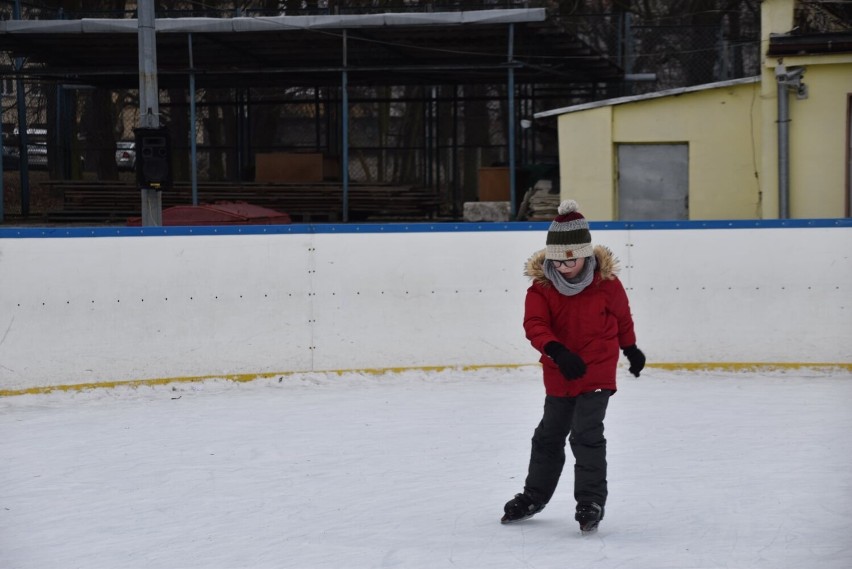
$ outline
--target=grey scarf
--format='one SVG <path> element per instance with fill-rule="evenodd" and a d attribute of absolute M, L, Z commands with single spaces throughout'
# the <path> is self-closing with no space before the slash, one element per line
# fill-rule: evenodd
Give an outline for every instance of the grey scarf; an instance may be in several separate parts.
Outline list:
<path fill-rule="evenodd" d="M 596 256 L 587 257 L 582 271 L 575 277 L 571 279 L 567 279 L 555 268 L 550 260 L 544 260 L 543 266 L 545 275 L 553 284 L 560 293 L 567 296 L 573 296 L 583 291 L 592 282 L 596 265 Z"/>

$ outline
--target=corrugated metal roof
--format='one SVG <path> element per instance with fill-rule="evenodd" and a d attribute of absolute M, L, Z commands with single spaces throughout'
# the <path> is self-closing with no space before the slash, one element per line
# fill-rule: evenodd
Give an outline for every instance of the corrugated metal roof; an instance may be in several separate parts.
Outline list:
<path fill-rule="evenodd" d="M 718 89 L 733 86 L 760 82 L 760 76 L 751 77 L 717 82 L 680 88 L 676 88 L 638 95 L 615 98 L 564 107 L 541 112 L 534 115 L 536 119 L 602 107 L 620 105 L 640 101 L 680 95 L 687 93 Z"/>
<path fill-rule="evenodd" d="M 453 12 L 392 13 L 343 15 L 324 15 L 212 18 L 207 17 L 159 18 L 155 20 L 155 30 L 159 33 L 179 33 L 262 32 L 301 29 L 327 28 L 332 29 L 351 29 L 375 27 L 436 25 L 441 26 L 462 25 L 501 24 L 544 21 L 546 17 L 545 8 L 505 9 Z M 138 33 L 138 19 L 85 18 L 78 20 L 10 20 L 0 22 L 0 33 Z"/>
<path fill-rule="evenodd" d="M 158 82 L 161 88 L 184 87 L 190 70 L 194 71 L 198 87 L 339 85 L 343 62 L 343 30 L 347 30 L 347 69 L 351 85 L 455 84 L 505 83 L 508 68 L 514 68 L 517 83 L 570 83 L 620 80 L 623 72 L 612 60 L 548 20 L 544 8 L 439 12 L 220 18 L 156 18 Z M 79 20 L 29 20 L 0 22 L 0 50 L 25 61 L 21 73 L 26 77 L 115 88 L 138 88 L 138 21 L 134 19 L 83 19 Z M 513 60 L 509 62 L 509 25 L 514 25 Z M 15 70 L 8 65 L 0 74 L 15 75 Z M 189 61 L 190 41 L 194 60 Z"/>

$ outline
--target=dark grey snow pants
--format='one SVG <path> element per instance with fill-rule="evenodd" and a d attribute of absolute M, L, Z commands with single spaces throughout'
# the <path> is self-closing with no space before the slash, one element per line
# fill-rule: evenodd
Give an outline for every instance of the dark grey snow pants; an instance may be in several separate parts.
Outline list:
<path fill-rule="evenodd" d="M 543 417 L 532 438 L 532 449 L 528 474 L 525 484 L 525 492 L 539 503 L 548 503 L 557 486 L 566 459 L 565 446 L 567 438 L 575 459 L 574 474 L 574 496 L 577 501 L 592 501 L 604 506 L 607 498 L 607 479 L 606 442 L 603 423 L 611 391 L 603 390 L 583 394 L 577 397 L 562 397 L 546 396 Z"/>

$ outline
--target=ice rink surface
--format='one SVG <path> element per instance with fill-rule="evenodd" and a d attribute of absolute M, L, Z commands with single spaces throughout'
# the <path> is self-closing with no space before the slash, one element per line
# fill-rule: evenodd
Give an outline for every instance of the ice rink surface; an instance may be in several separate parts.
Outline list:
<path fill-rule="evenodd" d="M 702 372 L 647 370 L 636 380 L 619 369 L 619 392 L 611 399 L 607 420 L 610 496 L 599 532 L 582 537 L 573 518 L 572 469 L 568 466 L 552 503 L 537 517 L 515 525 L 500 525 L 503 504 L 522 488 L 532 432 L 539 420 L 544 396 L 538 367 L 369 375 L 303 374 L 244 383 L 210 380 L 203 383 L 0 397 L 0 566 L 4 569 L 271 569 L 450 568 L 803 569 L 852 568 L 852 374 L 844 371 Z"/>

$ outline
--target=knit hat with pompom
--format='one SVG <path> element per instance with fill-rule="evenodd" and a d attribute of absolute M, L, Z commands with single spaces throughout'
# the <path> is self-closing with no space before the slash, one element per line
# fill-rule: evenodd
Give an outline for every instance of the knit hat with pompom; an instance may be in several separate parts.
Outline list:
<path fill-rule="evenodd" d="M 558 214 L 549 228 L 546 241 L 546 259 L 555 260 L 561 260 L 588 257 L 593 254 L 593 247 L 588 223 L 584 217 L 578 210 L 578 203 L 573 200 L 564 200 L 558 207 Z"/>

